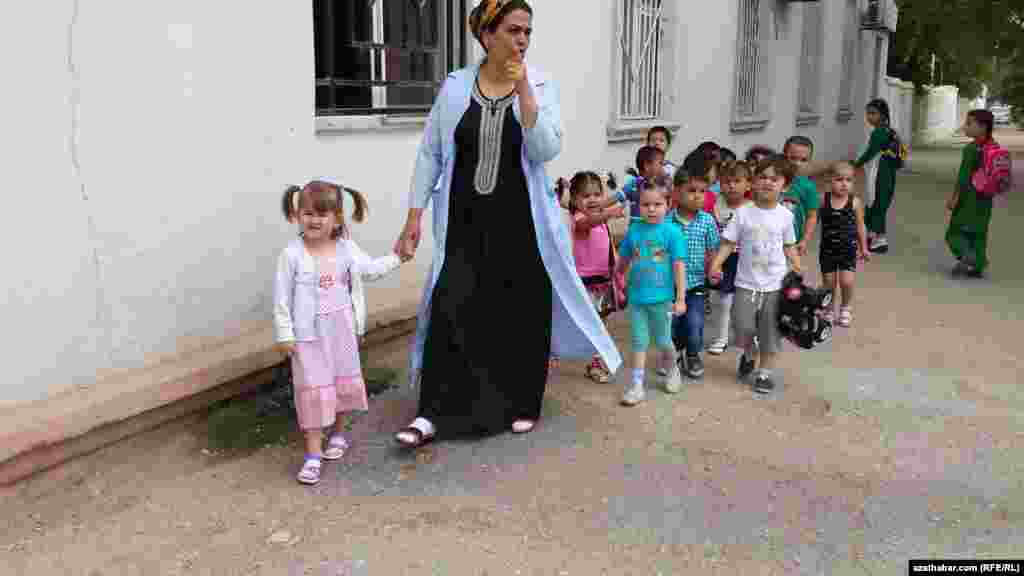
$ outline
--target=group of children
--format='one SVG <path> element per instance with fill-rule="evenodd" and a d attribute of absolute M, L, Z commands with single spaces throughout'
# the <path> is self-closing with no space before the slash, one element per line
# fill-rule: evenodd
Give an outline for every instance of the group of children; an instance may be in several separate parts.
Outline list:
<path fill-rule="evenodd" d="M 710 290 L 719 293 L 708 353 L 718 355 L 727 351 L 731 325 L 738 349 L 737 376 L 741 381 L 751 377 L 754 391 L 766 394 L 774 389 L 772 372 L 782 347 L 777 316 L 783 283 L 789 272 L 802 272 L 802 258 L 815 231 L 820 227 L 819 261 L 823 284 L 840 297 L 838 318 L 826 311 L 825 319 L 850 327 L 855 272 L 859 261 L 869 260 L 871 252 L 884 252 L 884 214 L 893 194 L 892 186 L 875 193 L 888 195 L 873 218 L 881 218 L 881 234 L 867 238 L 864 203 L 853 192 L 855 169 L 871 161 L 896 162 L 891 145 L 875 131 L 865 153 L 854 162 L 832 163 L 823 199 L 812 181 L 797 173 L 812 159 L 813 143 L 800 135 L 788 139 L 781 155 L 761 145 L 750 149 L 743 160 L 711 142 L 700 144 L 678 168 L 664 158 L 672 139 L 667 128 L 653 128 L 636 156 L 636 173 L 620 190 L 613 177 L 585 171 L 557 184 L 557 194 L 571 218 L 571 247 L 578 274 L 602 318 L 626 308 L 631 323 L 632 367 L 621 401 L 632 406 L 644 401 L 647 351 L 655 347 L 658 381 L 669 394 L 682 390 L 682 375 L 695 379 L 703 376 L 704 333 Z M 278 347 L 291 358 L 295 402 L 307 452 L 297 480 L 311 485 L 319 481 L 321 461 L 341 459 L 348 446 L 342 434 L 344 414 L 369 408 L 359 360 L 358 337 L 365 331 L 366 313 L 361 281 L 379 279 L 401 265 L 397 253 L 371 259 L 349 236 L 342 206 L 345 193 L 352 197 L 355 221 L 363 220 L 367 203 L 361 194 L 328 177 L 286 189 L 280 207 L 289 222 L 299 225 L 300 233 L 279 255 L 275 283 L 274 320 Z M 979 276 L 986 266 L 986 241 L 993 199 L 1010 189 L 1009 153 L 992 140 L 992 113 L 977 109 L 968 114 L 966 131 L 975 141 L 965 149 L 956 191 L 946 204 L 951 216 L 946 240 L 957 259 L 956 271 Z M 585 372 L 593 380 L 607 383 L 611 374 L 596 355 Z M 630 216 L 624 240 L 616 247 L 608 221 Z M 887 176 L 892 165 L 875 168 Z"/>
<path fill-rule="evenodd" d="M 658 383 L 669 393 L 680 392 L 684 376 L 695 380 L 704 376 L 703 352 L 718 356 L 728 350 L 730 327 L 736 332 L 735 344 L 740 350 L 737 375 L 742 381 L 752 376 L 753 390 L 764 394 L 774 389 L 772 373 L 781 344 L 776 317 L 783 280 L 789 271 L 802 272 L 801 260 L 820 222 L 822 231 L 819 259 L 824 285 L 836 288 L 842 297 L 837 319 L 828 311 L 825 318 L 847 327 L 852 323 L 852 294 L 857 261 L 869 259 L 863 204 L 853 193 L 854 165 L 843 161 L 831 166 L 829 189 L 821 200 L 814 182 L 797 171 L 811 159 L 814 144 L 800 135 L 786 141 L 781 155 L 766 147 L 753 147 L 742 161 L 735 154 L 708 141 L 700 145 L 677 167 L 664 158 L 672 140 L 667 128 L 657 127 L 648 132 L 647 144 L 637 151 L 635 172 L 619 190 L 612 176 L 604 179 L 594 172 L 579 172 L 567 183 L 560 179 L 555 191 L 570 215 L 572 252 L 581 278 L 603 318 L 625 305 L 631 325 L 632 367 L 621 401 L 630 407 L 644 401 L 647 351 L 654 347 Z M 629 225 L 620 246 L 615 247 L 608 221 L 629 216 Z M 597 382 L 607 382 L 610 375 L 596 355 L 585 372 Z M 715 321 L 705 348 L 705 319 L 714 310 Z M 711 306 L 711 292 L 718 292 L 717 305 Z"/>

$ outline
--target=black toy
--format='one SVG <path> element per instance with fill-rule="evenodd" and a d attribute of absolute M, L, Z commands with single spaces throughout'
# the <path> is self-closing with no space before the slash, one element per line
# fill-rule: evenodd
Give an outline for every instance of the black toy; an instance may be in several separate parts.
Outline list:
<path fill-rule="evenodd" d="M 808 287 L 804 283 L 802 275 L 791 271 L 785 276 L 778 308 L 778 323 L 780 335 L 802 349 L 811 349 L 831 338 L 832 324 L 824 317 L 824 313 L 832 304 L 832 290 Z"/>

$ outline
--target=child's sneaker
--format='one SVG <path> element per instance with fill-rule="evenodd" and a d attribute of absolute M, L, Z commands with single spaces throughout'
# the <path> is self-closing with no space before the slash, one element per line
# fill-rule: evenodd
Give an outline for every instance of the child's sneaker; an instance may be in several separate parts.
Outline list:
<path fill-rule="evenodd" d="M 595 382 L 603 384 L 609 382 L 610 375 L 603 365 L 602 361 L 598 358 L 594 358 L 588 366 L 586 370 L 586 376 Z"/>
<path fill-rule="evenodd" d="M 728 343 L 727 339 L 719 338 L 715 338 L 710 344 L 707 349 L 707 353 L 714 355 L 720 355 L 724 353 L 728 347 Z"/>
<path fill-rule="evenodd" d="M 753 359 L 747 358 L 745 354 L 741 353 L 738 360 L 737 375 L 737 379 L 741 381 L 745 380 L 754 370 L 755 364 Z"/>
<path fill-rule="evenodd" d="M 883 254 L 888 252 L 889 245 L 886 237 L 882 236 L 875 236 L 869 243 L 869 251 L 873 253 L 879 253 Z"/>
<path fill-rule="evenodd" d="M 630 381 L 627 385 L 620 403 L 626 406 L 634 406 L 644 401 L 645 397 L 645 391 L 643 383 L 637 384 Z"/>
<path fill-rule="evenodd" d="M 759 374 L 755 379 L 753 388 L 756 393 L 763 394 L 771 393 L 774 389 L 775 385 L 771 378 L 765 374 Z"/>
<path fill-rule="evenodd" d="M 692 379 L 699 379 L 705 374 L 704 366 L 701 358 L 698 354 L 687 356 L 687 375 Z"/>
<path fill-rule="evenodd" d="M 830 323 L 835 323 L 835 317 L 834 310 L 831 306 L 828 310 L 826 310 L 822 316 L 824 320 L 828 321 Z"/>
<path fill-rule="evenodd" d="M 681 354 L 677 350 L 671 358 L 659 355 L 658 363 L 656 371 L 658 385 L 664 387 L 670 376 L 670 374 L 676 363 L 676 359 Z"/>
<path fill-rule="evenodd" d="M 964 258 L 958 256 L 957 261 L 952 270 L 953 276 L 959 276 L 964 275 L 968 271 L 969 267 L 967 263 Z"/>
<path fill-rule="evenodd" d="M 673 366 L 669 373 L 662 383 L 662 386 L 665 392 L 671 394 L 677 394 L 682 390 L 683 384 L 680 372 L 677 366 Z"/>

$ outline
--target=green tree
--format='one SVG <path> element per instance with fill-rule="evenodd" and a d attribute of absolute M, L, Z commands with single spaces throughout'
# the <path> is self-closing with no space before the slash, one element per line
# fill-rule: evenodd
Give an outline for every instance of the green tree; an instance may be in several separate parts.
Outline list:
<path fill-rule="evenodd" d="M 992 82 L 995 74 L 994 62 L 1012 57 L 1024 38 L 1024 29 L 1021 24 L 1024 13 L 1024 0 L 896 0 L 899 12 L 897 29 L 890 48 L 889 73 L 904 80 L 913 82 L 920 90 L 933 82 L 957 85 L 965 97 L 973 97 L 979 94 L 982 85 Z"/>

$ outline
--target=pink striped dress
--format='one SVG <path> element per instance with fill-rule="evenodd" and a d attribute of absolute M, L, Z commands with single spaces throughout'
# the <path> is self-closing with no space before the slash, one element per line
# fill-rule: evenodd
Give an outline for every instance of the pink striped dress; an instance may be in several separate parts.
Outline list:
<path fill-rule="evenodd" d="M 320 305 L 316 322 L 318 341 L 297 342 L 295 352 L 292 356 L 292 366 L 294 397 L 299 426 L 303 430 L 328 427 L 334 425 L 337 413 L 368 410 L 366 391 L 361 369 L 350 289 L 351 257 L 343 266 L 339 266 L 335 258 L 319 259 L 320 280 L 318 288 Z"/>

